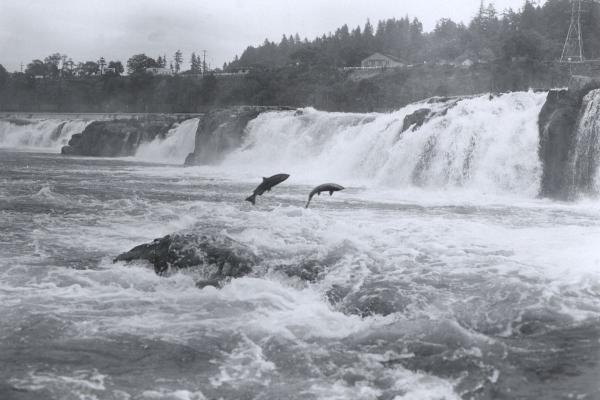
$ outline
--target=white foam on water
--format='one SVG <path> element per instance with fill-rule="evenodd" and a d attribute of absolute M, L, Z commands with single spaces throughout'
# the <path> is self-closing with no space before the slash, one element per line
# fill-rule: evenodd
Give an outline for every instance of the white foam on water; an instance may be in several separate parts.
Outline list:
<path fill-rule="evenodd" d="M 203 348 L 215 361 L 200 393 L 193 386 L 158 383 L 137 396 L 144 398 L 201 399 L 221 390 L 242 393 L 246 388 L 288 384 L 286 366 L 271 353 L 268 345 L 281 340 L 292 355 L 305 356 L 310 370 L 335 366 L 339 371 L 308 374 L 303 382 L 306 397 L 366 399 L 389 395 L 399 399 L 457 399 L 456 382 L 388 362 L 390 358 L 365 345 L 351 347 L 362 338 L 381 333 L 386 346 L 400 345 L 403 339 L 425 338 L 447 347 L 460 346 L 456 354 L 485 363 L 489 354 L 480 346 L 512 335 L 528 315 L 560 315 L 556 323 L 572 324 L 600 317 L 600 260 L 596 250 L 600 237 L 600 204 L 593 199 L 568 204 L 536 199 L 540 170 L 537 154 L 537 116 L 544 94 L 514 93 L 490 99 L 486 96 L 462 100 L 414 130 L 398 135 L 405 117 L 423 106 L 442 111 L 441 106 L 422 103 L 388 114 L 343 114 L 304 110 L 302 116 L 287 112 L 263 114 L 249 125 L 246 144 L 218 166 L 185 168 L 134 165 L 121 171 L 106 170 L 135 184 L 156 182 L 177 194 L 177 202 L 164 194 L 100 200 L 88 195 L 64 195 L 56 182 L 34 186 L 25 200 L 60 210 L 34 215 L 24 234 L 35 246 L 35 254 L 15 254 L 0 271 L 0 302 L 3 306 L 2 337 L 9 337 L 26 318 L 48 318 L 61 324 L 61 338 L 136 337 Z M 196 288 L 193 270 L 159 278 L 147 263 L 113 264 L 111 258 L 134 246 L 182 229 L 225 236 L 244 245 L 261 260 L 250 276 L 232 280 L 219 290 L 212 287 Z M 255 208 L 243 201 L 243 190 L 261 176 L 278 172 L 292 172 L 289 181 L 262 197 Z M 318 199 L 309 210 L 302 208 L 310 185 L 326 178 L 348 186 L 348 190 Z M 194 129 L 182 130 L 182 124 L 164 141 L 155 143 L 150 154 L 154 161 L 176 162 L 169 150 Z M 323 270 L 315 283 L 287 276 L 280 266 L 301 264 L 310 260 Z M 68 269 L 55 260 L 67 249 L 105 258 L 100 262 L 76 261 L 75 266 L 91 269 Z M 360 302 L 369 296 L 392 305 L 389 316 L 360 314 Z M 356 299 L 338 303 L 328 300 L 328 291 L 335 286 L 347 289 Z M 203 194 L 214 193 L 216 201 L 183 200 L 188 184 Z M 502 382 L 504 372 L 484 366 L 481 382 Z M 88 385 L 53 377 L 66 392 L 77 386 L 99 397 Z M 206 345 L 216 338 L 232 345 L 226 351 Z M 365 377 L 354 382 L 344 378 L 343 372 Z M 394 386 L 383 387 L 376 379 L 380 375 Z M 240 201 L 221 200 L 220 194 Z"/>
<path fill-rule="evenodd" d="M 206 398 L 204 394 L 200 391 L 179 390 L 160 389 L 156 390 L 146 390 L 141 393 L 141 399 L 172 400 L 205 400 Z"/>
<path fill-rule="evenodd" d="M 258 383 L 265 386 L 269 386 L 270 380 L 266 375 L 276 370 L 275 364 L 265 359 L 262 348 L 256 344 L 245 335 L 242 335 L 242 340 L 238 346 L 230 353 L 225 355 L 226 359 L 225 363 L 219 367 L 220 372 L 218 376 L 210 379 L 211 385 L 218 387 L 226 383 L 234 386 L 247 385 L 253 383 Z"/>
<path fill-rule="evenodd" d="M 16 378 L 9 381 L 16 388 L 30 391 L 35 391 L 45 389 L 57 396 L 64 396 L 64 393 L 69 393 L 69 398 L 73 398 L 91 400 L 104 398 L 104 394 L 106 390 L 105 381 L 108 377 L 100 373 L 95 370 L 76 370 L 68 375 L 64 375 L 52 373 L 37 372 L 29 371 L 27 378 Z"/>
<path fill-rule="evenodd" d="M 0 147 L 33 150 L 41 150 L 59 153 L 62 147 L 67 144 L 73 134 L 82 132 L 91 121 L 81 120 L 71 120 L 48 119 L 44 120 L 33 120 L 28 123 L 23 125 L 10 122 L 6 120 L 0 120 Z"/>
<path fill-rule="evenodd" d="M 537 153 L 538 141 L 537 117 L 545 99 L 546 93 L 516 92 L 491 98 L 487 95 L 453 102 L 453 106 L 436 103 L 416 103 L 389 114 L 352 114 L 320 112 L 313 109 L 304 109 L 300 116 L 292 112 L 264 113 L 249 123 L 244 145 L 226 157 L 220 167 L 227 173 L 246 178 L 249 172 L 256 176 L 269 175 L 275 172 L 287 172 L 300 182 L 319 182 L 323 180 L 339 180 L 349 183 L 401 188 L 415 186 L 434 188 L 468 188 L 486 193 L 514 193 L 529 197 L 535 196 L 539 188 L 541 168 Z M 420 127 L 401 132 L 405 117 L 422 108 L 429 108 L 435 114 Z"/>

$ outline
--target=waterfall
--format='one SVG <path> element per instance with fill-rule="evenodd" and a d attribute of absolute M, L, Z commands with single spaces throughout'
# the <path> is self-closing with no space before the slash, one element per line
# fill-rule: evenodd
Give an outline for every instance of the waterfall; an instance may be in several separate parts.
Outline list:
<path fill-rule="evenodd" d="M 140 144 L 135 154 L 135 158 L 144 161 L 179 164 L 182 164 L 188 154 L 194 151 L 196 133 L 199 121 L 198 117 L 183 121 L 171 128 L 164 138 L 158 137 L 152 141 Z"/>
<path fill-rule="evenodd" d="M 537 119 L 546 97 L 546 93 L 516 92 L 494 97 L 488 95 L 470 98 L 429 101 L 413 104 L 391 113 L 352 114 L 323 112 L 308 108 L 299 112 L 289 111 L 263 113 L 248 124 L 242 146 L 226 156 L 220 167 L 234 173 L 251 170 L 254 175 L 265 175 L 278 172 L 286 172 L 306 181 L 338 180 L 390 187 L 465 188 L 486 192 L 508 192 L 534 196 L 538 194 L 541 169 L 537 151 L 539 145 Z"/>
<path fill-rule="evenodd" d="M 56 152 L 60 152 L 61 147 L 67 144 L 72 135 L 76 133 L 81 133 L 91 121 L 80 120 L 44 119 L 42 120 L 0 120 L 0 147 L 6 147 L 24 149 L 35 149 Z"/>
<path fill-rule="evenodd" d="M 592 91 L 585 96 L 583 102 L 582 109 L 576 129 L 575 142 L 570 163 L 573 188 L 571 189 L 576 193 L 594 195 L 600 193 L 600 175 L 599 171 L 600 157 L 600 89 Z"/>

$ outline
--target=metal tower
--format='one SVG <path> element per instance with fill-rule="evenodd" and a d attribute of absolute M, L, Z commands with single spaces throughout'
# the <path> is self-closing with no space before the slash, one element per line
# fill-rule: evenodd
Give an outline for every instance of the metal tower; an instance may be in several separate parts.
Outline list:
<path fill-rule="evenodd" d="M 581 27 L 582 0 L 571 0 L 572 5 L 571 20 L 569 28 L 562 52 L 560 62 L 571 63 L 580 63 L 584 62 L 583 47 Z"/>

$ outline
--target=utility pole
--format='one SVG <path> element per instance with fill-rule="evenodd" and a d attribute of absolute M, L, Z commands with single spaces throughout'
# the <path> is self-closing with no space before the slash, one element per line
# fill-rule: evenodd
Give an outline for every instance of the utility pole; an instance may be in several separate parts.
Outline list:
<path fill-rule="evenodd" d="M 21 62 L 20 67 L 20 72 L 23 73 L 23 62 Z"/>
<path fill-rule="evenodd" d="M 206 50 L 203 50 L 203 60 L 202 71 L 202 75 L 204 76 L 206 72 Z"/>

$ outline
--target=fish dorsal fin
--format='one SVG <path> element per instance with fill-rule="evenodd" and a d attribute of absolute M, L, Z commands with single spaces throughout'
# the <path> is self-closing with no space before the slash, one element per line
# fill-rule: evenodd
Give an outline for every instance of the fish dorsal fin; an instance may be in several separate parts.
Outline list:
<path fill-rule="evenodd" d="M 262 177 L 263 182 L 264 182 L 268 179 L 266 177 Z"/>

